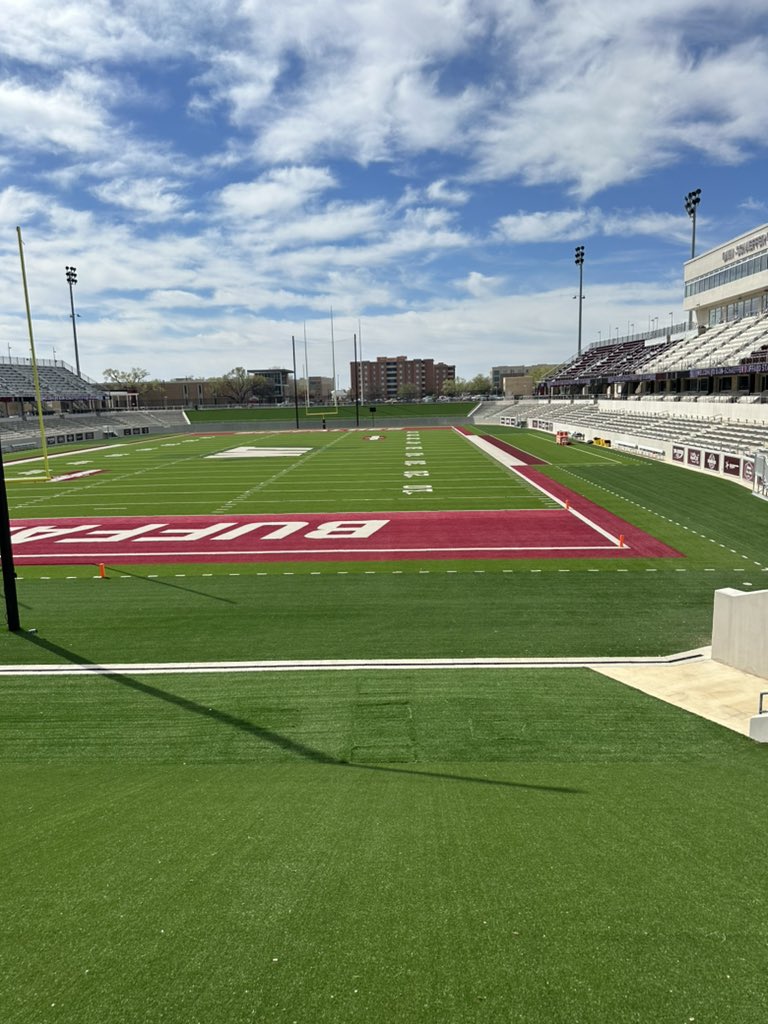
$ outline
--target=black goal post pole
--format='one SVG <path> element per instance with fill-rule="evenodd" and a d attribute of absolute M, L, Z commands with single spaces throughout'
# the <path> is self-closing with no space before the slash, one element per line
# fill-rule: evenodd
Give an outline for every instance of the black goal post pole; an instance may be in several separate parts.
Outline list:
<path fill-rule="evenodd" d="M 2 447 L 0 444 L 0 561 L 2 572 L 4 593 L 8 626 L 9 631 L 14 632 L 21 630 L 20 624 L 17 595 L 15 570 L 13 560 L 9 511 L 2 454 Z"/>

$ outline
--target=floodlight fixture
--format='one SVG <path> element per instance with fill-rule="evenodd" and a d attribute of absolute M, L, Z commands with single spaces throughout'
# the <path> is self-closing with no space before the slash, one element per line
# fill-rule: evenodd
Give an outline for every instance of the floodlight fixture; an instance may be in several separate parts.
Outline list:
<path fill-rule="evenodd" d="M 692 221 L 692 235 L 691 258 L 695 258 L 696 228 L 696 211 L 701 199 L 701 189 L 696 189 L 686 194 L 684 201 L 685 209 Z"/>
<path fill-rule="evenodd" d="M 66 278 L 69 288 L 72 324 L 73 332 L 76 372 L 78 378 L 81 375 L 80 368 L 76 322 L 76 316 L 73 297 L 73 285 L 77 283 L 77 272 L 74 266 L 65 266 Z"/>

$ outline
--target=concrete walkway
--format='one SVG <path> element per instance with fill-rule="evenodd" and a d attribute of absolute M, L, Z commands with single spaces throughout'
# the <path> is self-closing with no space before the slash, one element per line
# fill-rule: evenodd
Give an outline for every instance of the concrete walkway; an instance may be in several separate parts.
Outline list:
<path fill-rule="evenodd" d="M 684 664 L 608 665 L 592 664 L 592 668 L 598 672 L 666 702 L 703 717 L 744 735 L 749 735 L 749 719 L 758 713 L 760 691 L 768 691 L 768 680 L 729 667 L 708 658 Z"/>

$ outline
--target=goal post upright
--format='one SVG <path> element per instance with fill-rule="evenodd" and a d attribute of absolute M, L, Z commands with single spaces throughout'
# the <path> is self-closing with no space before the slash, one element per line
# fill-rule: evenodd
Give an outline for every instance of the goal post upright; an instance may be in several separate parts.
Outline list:
<path fill-rule="evenodd" d="M 21 228 L 17 226 L 17 234 L 27 321 L 30 347 L 32 370 L 41 443 L 41 448 L 46 479 L 50 480 L 51 476 L 50 471 L 42 407 L 40 383 L 35 351 L 33 331 L 24 257 Z"/>

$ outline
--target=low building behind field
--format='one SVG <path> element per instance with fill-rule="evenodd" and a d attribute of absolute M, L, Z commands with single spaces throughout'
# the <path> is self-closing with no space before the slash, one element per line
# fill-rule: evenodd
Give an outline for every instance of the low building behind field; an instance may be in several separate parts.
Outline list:
<path fill-rule="evenodd" d="M 506 376 L 502 377 L 503 394 L 505 398 L 519 398 L 532 396 L 534 394 L 535 386 L 534 378 L 530 374 L 522 373 L 521 374 Z"/>

